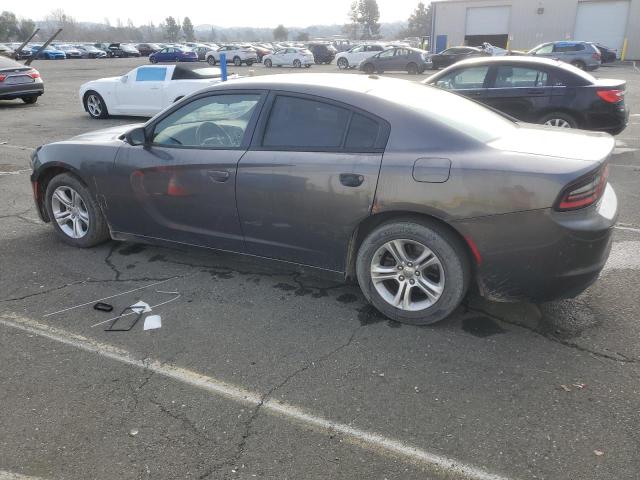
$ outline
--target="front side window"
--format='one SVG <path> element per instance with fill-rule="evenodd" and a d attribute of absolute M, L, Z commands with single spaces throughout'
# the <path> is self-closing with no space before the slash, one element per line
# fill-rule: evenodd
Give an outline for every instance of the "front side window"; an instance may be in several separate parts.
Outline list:
<path fill-rule="evenodd" d="M 157 145 L 171 146 L 213 148 L 239 148 L 242 143 L 247 127 L 260 100 L 260 94 L 231 94 L 205 97 L 192 101 L 172 113 L 159 122 L 155 127 L 153 135 L 153 143 Z"/>
<path fill-rule="evenodd" d="M 554 45 L 552 44 L 545 44 L 547 45 L 542 45 L 535 48 L 529 52 L 538 55 L 543 55 L 550 54 L 552 53 L 554 49 Z"/>
<path fill-rule="evenodd" d="M 437 80 L 435 85 L 440 88 L 451 90 L 478 89 L 483 87 L 490 66 L 478 66 L 454 71 L 444 76 Z"/>
<path fill-rule="evenodd" d="M 164 81 L 166 76 L 166 68 L 144 67 L 139 67 L 136 72 L 136 82 L 153 81 Z"/>
<path fill-rule="evenodd" d="M 513 88 L 536 87 L 543 87 L 547 85 L 548 81 L 548 73 L 534 68 L 503 66 L 498 66 L 495 83 L 495 88 Z"/>
<path fill-rule="evenodd" d="M 276 148 L 312 149 L 323 148 L 337 148 L 341 147 L 349 116 L 349 110 L 322 102 L 294 97 L 278 96 L 274 102 L 266 128 L 262 146 Z"/>

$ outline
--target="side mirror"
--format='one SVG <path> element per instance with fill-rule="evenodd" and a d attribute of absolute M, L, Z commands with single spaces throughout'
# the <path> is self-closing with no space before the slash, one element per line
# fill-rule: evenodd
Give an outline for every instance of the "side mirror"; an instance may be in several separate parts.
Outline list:
<path fill-rule="evenodd" d="M 132 146 L 136 146 L 143 145 L 145 146 L 149 144 L 145 128 L 143 127 L 138 127 L 129 131 L 125 134 L 125 138 L 128 143 Z"/>
<path fill-rule="evenodd" d="M 128 75 L 124 75 L 120 77 L 120 79 L 121 83 L 127 83 L 128 79 Z"/>

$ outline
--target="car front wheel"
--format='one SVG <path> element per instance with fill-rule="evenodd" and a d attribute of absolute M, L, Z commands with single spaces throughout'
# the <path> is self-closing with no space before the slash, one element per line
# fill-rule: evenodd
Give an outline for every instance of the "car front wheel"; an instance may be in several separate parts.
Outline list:
<path fill-rule="evenodd" d="M 233 60 L 234 65 L 239 67 L 240 66 L 242 65 L 242 59 L 241 61 L 240 57 L 235 57 Z"/>
<path fill-rule="evenodd" d="M 347 59 L 343 57 L 342 56 L 339 60 L 338 58 L 337 64 L 338 68 L 344 70 L 349 68 L 349 63 Z"/>
<path fill-rule="evenodd" d="M 33 104 L 37 102 L 38 98 L 37 96 L 31 96 L 27 97 L 22 97 L 22 101 L 26 104 Z"/>
<path fill-rule="evenodd" d="M 270 59 L 266 59 L 265 61 L 264 59 L 264 66 L 267 68 L 272 68 L 272 61 Z"/>
<path fill-rule="evenodd" d="M 216 59 L 212 56 L 211 56 L 207 58 L 207 63 L 212 66 L 215 66 L 216 64 Z"/>
<path fill-rule="evenodd" d="M 110 237 L 107 224 L 101 211 L 88 189 L 77 177 L 68 173 L 64 173 L 54 177 L 48 184 L 45 197 L 47 213 L 58 235 L 64 242 L 77 247 L 85 248 L 94 246 L 105 241 Z"/>
<path fill-rule="evenodd" d="M 89 91 L 85 96 L 85 108 L 91 117 L 97 119 L 103 119 L 108 117 L 108 111 L 103 99 L 97 92 L 93 91 Z"/>
<path fill-rule="evenodd" d="M 433 324 L 447 317 L 459 306 L 467 292 L 470 276 L 469 259 L 462 241 L 444 227 L 432 222 L 418 222 L 408 220 L 384 224 L 367 236 L 360 246 L 356 262 L 356 270 L 358 281 L 364 295 L 373 306 L 389 318 L 404 323 L 419 325 Z"/>
<path fill-rule="evenodd" d="M 375 71 L 375 69 L 373 65 L 371 64 L 366 64 L 364 67 L 364 71 L 365 73 L 370 75 L 374 73 Z"/>

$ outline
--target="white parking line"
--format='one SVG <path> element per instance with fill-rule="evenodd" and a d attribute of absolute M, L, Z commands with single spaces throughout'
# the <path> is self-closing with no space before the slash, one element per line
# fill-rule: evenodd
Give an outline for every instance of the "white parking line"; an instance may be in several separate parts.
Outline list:
<path fill-rule="evenodd" d="M 608 259 L 603 271 L 612 270 L 640 270 L 640 241 L 621 241 L 619 242 L 614 242 Z"/>
<path fill-rule="evenodd" d="M 620 230 L 626 231 L 630 231 L 636 233 L 640 233 L 640 228 L 633 227 L 629 226 L 619 225 L 617 225 L 613 228 Z"/>
<path fill-rule="evenodd" d="M 411 462 L 421 464 L 445 475 L 458 475 L 468 479 L 485 480 L 507 480 L 507 478 L 457 460 L 410 445 L 396 439 L 386 437 L 380 434 L 359 429 L 314 414 L 301 407 L 270 399 L 261 404 L 262 398 L 261 394 L 196 372 L 156 360 L 144 360 L 121 348 L 100 342 L 14 314 L 1 314 L 0 324 L 43 337 L 129 365 L 161 375 L 230 400 L 256 407 L 261 405 L 261 409 L 325 433 L 340 433 L 345 440 L 370 450 L 402 457 Z"/>
<path fill-rule="evenodd" d="M 0 470 L 0 480 L 43 480 L 42 478 L 38 477 L 28 476 L 11 472 Z"/>

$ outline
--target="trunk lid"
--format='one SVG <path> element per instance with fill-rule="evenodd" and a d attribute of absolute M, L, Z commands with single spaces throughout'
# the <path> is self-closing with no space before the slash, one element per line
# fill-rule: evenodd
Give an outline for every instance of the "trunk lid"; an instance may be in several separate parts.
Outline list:
<path fill-rule="evenodd" d="M 587 162 L 600 163 L 606 160 L 615 147 L 615 138 L 605 133 L 568 129 L 530 124 L 522 124 L 513 133 L 487 143 L 489 147 L 501 150 L 550 157 L 555 157 Z"/>

